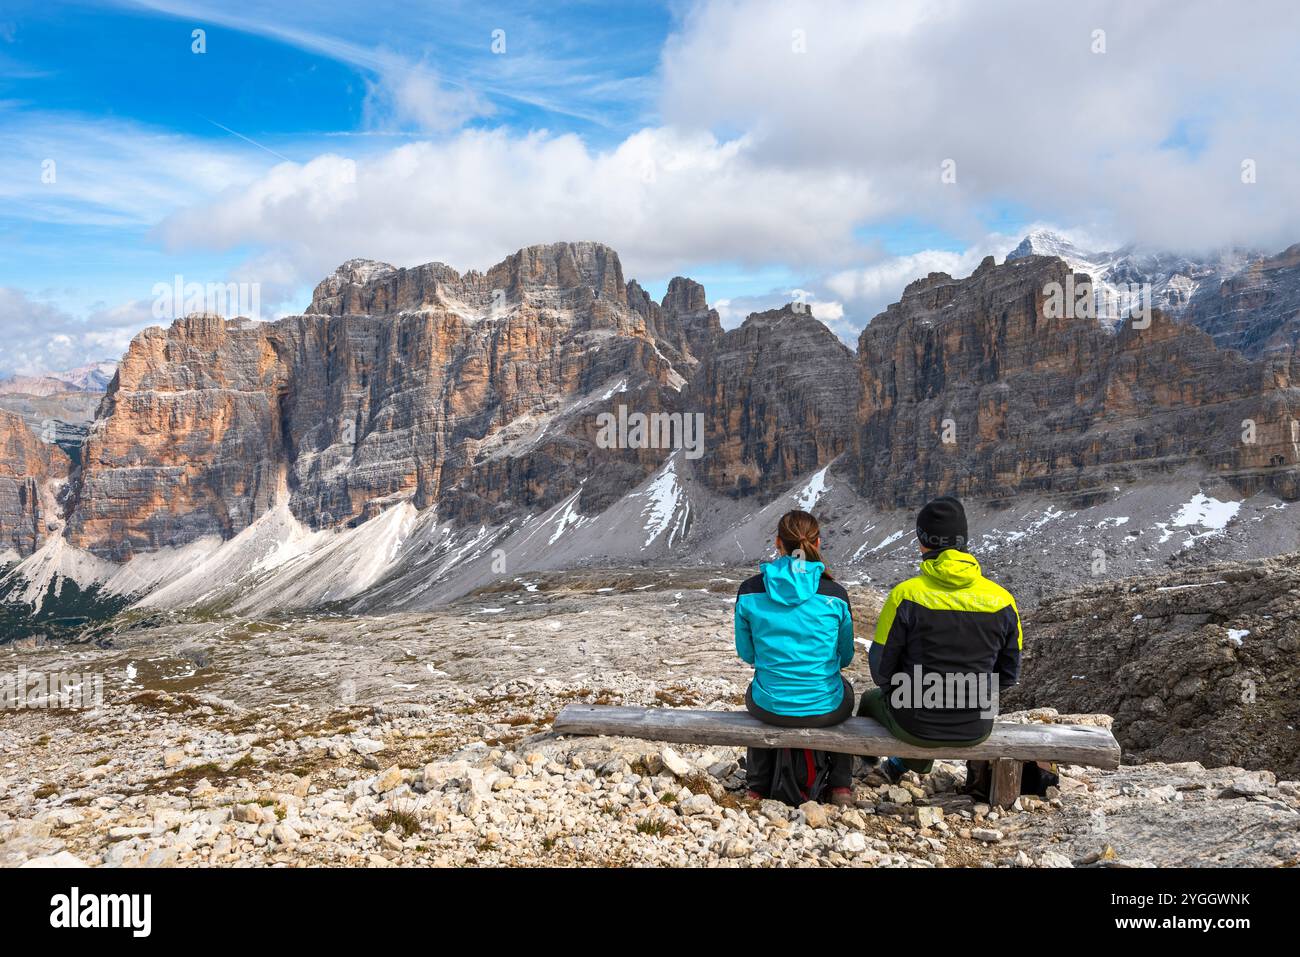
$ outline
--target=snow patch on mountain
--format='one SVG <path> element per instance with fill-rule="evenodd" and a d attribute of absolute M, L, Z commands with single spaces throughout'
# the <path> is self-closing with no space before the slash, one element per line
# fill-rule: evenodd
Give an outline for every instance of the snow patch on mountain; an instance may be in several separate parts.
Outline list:
<path fill-rule="evenodd" d="M 826 474 L 830 466 L 829 465 L 814 474 L 807 484 L 802 487 L 795 497 L 797 507 L 802 510 L 809 511 L 815 506 L 827 489 Z"/>
<path fill-rule="evenodd" d="M 1220 535 L 1241 509 L 1241 502 L 1221 501 L 1199 492 L 1176 512 L 1168 523 L 1157 523 L 1156 527 L 1162 531 L 1161 544 L 1174 536 L 1173 528 L 1198 528 L 1204 531 L 1189 533 L 1183 547 L 1190 547 L 1199 539 Z"/>
<path fill-rule="evenodd" d="M 396 564 L 419 513 L 409 501 L 402 501 L 355 528 L 313 530 L 302 524 L 284 503 L 272 509 L 238 535 L 202 555 L 191 546 L 174 551 L 173 562 L 183 559 L 190 569 L 142 598 L 136 607 L 165 608 L 212 606 L 238 613 L 259 613 L 276 607 L 295 608 L 312 607 L 352 598 L 376 584 Z M 136 577 L 156 571 L 150 565 Z"/>
<path fill-rule="evenodd" d="M 644 529 L 647 534 L 643 547 L 648 547 L 658 538 L 667 533 L 666 544 L 671 547 L 674 541 L 684 537 L 690 513 L 690 506 L 684 495 L 676 472 L 680 451 L 675 451 L 652 478 L 644 489 L 632 495 L 646 500 L 641 512 L 644 519 Z"/>

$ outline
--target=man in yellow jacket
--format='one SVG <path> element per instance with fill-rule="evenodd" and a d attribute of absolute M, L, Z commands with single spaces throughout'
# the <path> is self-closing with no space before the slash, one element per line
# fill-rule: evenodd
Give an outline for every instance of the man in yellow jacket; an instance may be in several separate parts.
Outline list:
<path fill-rule="evenodd" d="M 942 497 L 928 503 L 917 515 L 917 539 L 921 551 L 920 574 L 893 587 L 883 607 L 869 653 L 870 672 L 878 687 L 864 695 L 857 713 L 877 719 L 899 740 L 923 747 L 978 744 L 988 737 L 996 714 L 999 694 L 1017 682 L 1023 638 L 1018 610 L 1011 593 L 982 576 L 978 561 L 965 550 L 969 533 L 963 507 L 955 497 Z M 876 770 L 889 781 L 896 783 L 907 769 L 924 774 L 932 770 L 932 760 L 888 758 Z"/>

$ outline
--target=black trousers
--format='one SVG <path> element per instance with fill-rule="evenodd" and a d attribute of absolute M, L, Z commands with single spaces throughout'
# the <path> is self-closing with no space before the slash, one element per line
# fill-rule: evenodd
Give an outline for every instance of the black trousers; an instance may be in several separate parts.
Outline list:
<path fill-rule="evenodd" d="M 747 711 L 762 722 L 780 727 L 803 728 L 828 727 L 842 722 L 853 714 L 854 692 L 849 681 L 841 674 L 844 694 L 840 705 L 833 711 L 822 715 L 796 716 L 780 715 L 766 710 L 756 704 L 752 694 L 752 685 L 746 690 L 745 702 Z M 763 748 L 747 748 L 746 777 L 748 788 L 766 796 L 775 764 L 775 750 Z M 830 761 L 829 788 L 850 788 L 852 780 L 853 755 L 828 752 Z"/>

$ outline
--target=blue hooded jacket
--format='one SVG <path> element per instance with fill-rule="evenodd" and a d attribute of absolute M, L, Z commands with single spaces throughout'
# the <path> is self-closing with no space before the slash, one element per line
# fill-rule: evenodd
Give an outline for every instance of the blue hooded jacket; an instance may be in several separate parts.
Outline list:
<path fill-rule="evenodd" d="M 854 655 L 854 635 L 850 603 L 846 589 L 824 575 L 824 564 L 784 556 L 761 566 L 760 574 L 747 579 L 739 588 L 735 608 L 735 640 L 738 656 L 756 668 L 751 690 L 755 704 L 766 710 L 786 716 L 807 716 L 832 712 L 840 705 L 844 693 L 839 671 L 850 664 Z"/>

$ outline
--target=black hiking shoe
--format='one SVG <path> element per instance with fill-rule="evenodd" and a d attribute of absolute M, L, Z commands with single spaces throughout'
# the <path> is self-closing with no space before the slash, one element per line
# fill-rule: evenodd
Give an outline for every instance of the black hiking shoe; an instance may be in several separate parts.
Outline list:
<path fill-rule="evenodd" d="M 894 757 L 882 759 L 871 772 L 884 783 L 894 785 L 898 784 L 908 770 Z"/>

